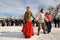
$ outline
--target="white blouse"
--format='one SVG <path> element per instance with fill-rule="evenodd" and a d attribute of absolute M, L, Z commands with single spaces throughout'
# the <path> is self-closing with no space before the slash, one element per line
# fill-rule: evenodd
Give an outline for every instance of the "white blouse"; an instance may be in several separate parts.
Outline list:
<path fill-rule="evenodd" d="M 44 19 L 45 19 L 44 13 L 39 13 L 37 16 L 36 20 L 38 20 L 38 22 L 43 23 L 44 23 Z"/>

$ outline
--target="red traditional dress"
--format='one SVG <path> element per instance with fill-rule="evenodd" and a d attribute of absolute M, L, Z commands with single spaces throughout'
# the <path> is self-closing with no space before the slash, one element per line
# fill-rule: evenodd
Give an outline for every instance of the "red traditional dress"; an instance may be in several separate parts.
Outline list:
<path fill-rule="evenodd" d="M 33 27 L 32 26 L 32 22 L 28 21 L 27 20 L 26 24 L 23 25 L 22 31 L 25 37 L 25 38 L 29 38 L 34 35 Z"/>

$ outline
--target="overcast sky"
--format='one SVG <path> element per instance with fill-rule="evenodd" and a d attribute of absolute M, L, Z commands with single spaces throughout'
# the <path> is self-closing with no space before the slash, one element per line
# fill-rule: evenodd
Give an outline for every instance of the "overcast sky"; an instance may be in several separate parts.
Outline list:
<path fill-rule="evenodd" d="M 26 10 L 26 6 L 30 6 L 32 11 L 34 15 L 37 13 L 38 7 L 43 8 L 41 7 L 46 8 L 48 8 L 50 6 L 55 6 L 60 3 L 60 0 L 0 0 L 0 17 L 7 17 L 5 16 L 9 15 L 13 17 L 19 17 L 17 16 L 22 17 L 24 13 Z"/>

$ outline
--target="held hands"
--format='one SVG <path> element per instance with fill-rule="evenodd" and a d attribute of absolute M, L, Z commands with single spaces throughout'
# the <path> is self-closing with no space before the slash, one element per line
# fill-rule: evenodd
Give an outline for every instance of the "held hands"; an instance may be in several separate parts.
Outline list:
<path fill-rule="evenodd" d="M 34 21 L 37 22 L 39 20 L 35 18 Z"/>

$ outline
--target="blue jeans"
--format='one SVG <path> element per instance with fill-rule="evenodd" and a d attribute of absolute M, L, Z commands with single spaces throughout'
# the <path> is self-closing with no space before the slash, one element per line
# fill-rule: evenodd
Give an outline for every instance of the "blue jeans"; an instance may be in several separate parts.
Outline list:
<path fill-rule="evenodd" d="M 47 31 L 48 33 L 51 32 L 51 28 L 52 28 L 50 20 L 49 22 L 46 22 L 47 27 Z"/>

